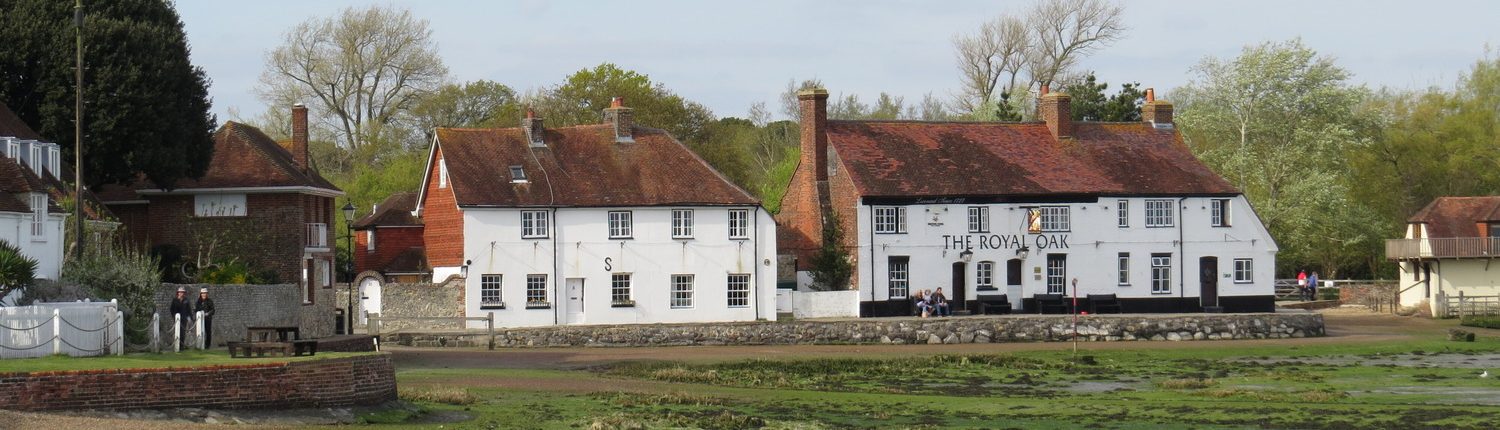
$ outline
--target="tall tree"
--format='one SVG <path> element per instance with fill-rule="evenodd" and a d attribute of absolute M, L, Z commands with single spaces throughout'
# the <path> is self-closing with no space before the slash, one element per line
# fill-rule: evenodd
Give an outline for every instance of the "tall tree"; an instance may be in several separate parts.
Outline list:
<path fill-rule="evenodd" d="M 1011 15 L 1003 15 L 982 25 L 977 34 L 961 34 L 954 37 L 953 41 L 962 78 L 962 90 L 956 101 L 960 108 L 968 112 L 977 112 L 985 109 L 1004 96 L 996 92 L 1008 93 L 1014 89 L 1025 62 L 1027 52 L 1033 48 L 1033 36 L 1022 19 Z"/>
<path fill-rule="evenodd" d="M 1023 15 L 1002 15 L 981 25 L 976 33 L 955 35 L 953 42 L 962 79 L 960 93 L 956 95 L 956 106 L 964 115 L 977 120 L 1021 120 L 1019 113 L 1032 110 L 1021 107 L 1027 99 L 1022 94 L 1059 81 L 1087 54 L 1124 36 L 1126 29 L 1122 15 L 1124 9 L 1105 0 L 1039 0 Z"/>
<path fill-rule="evenodd" d="M 603 63 L 591 69 L 580 70 L 571 75 L 561 84 L 545 90 L 528 101 L 549 124 L 563 125 L 594 124 L 601 122 L 603 109 L 609 107 L 613 97 L 623 97 L 625 105 L 634 109 L 636 123 L 643 126 L 661 128 L 670 132 L 678 139 L 688 143 L 702 141 L 714 116 L 706 106 L 685 99 L 666 88 L 664 84 L 652 81 L 649 76 L 621 68 L 611 63 Z"/>
<path fill-rule="evenodd" d="M 335 17 L 314 18 L 299 24 L 285 34 L 283 44 L 269 53 L 258 90 L 263 100 L 273 106 L 289 106 L 295 103 L 307 103 L 322 126 L 332 131 L 336 141 L 343 147 L 357 150 L 373 142 L 390 138 L 381 134 L 402 131 L 393 126 L 401 114 L 442 83 L 447 73 L 426 20 L 417 19 L 409 11 L 380 6 L 347 8 Z"/>
<path fill-rule="evenodd" d="M 1120 91 L 1113 95 L 1106 95 L 1109 84 L 1097 81 L 1094 73 L 1090 72 L 1083 77 L 1065 85 L 1064 90 L 1072 99 L 1072 119 L 1079 121 L 1102 121 L 1129 122 L 1141 120 L 1140 111 L 1145 96 L 1138 83 L 1122 83 Z"/>
<path fill-rule="evenodd" d="M 446 84 L 421 99 L 406 113 L 413 127 L 424 133 L 431 133 L 435 127 L 471 127 L 492 126 L 509 127 L 517 123 L 521 113 L 515 91 L 503 84 L 486 80 L 481 80 L 460 84 Z"/>
<path fill-rule="evenodd" d="M 1039 85 L 1050 85 L 1060 76 L 1076 64 L 1080 56 L 1085 55 L 1122 37 L 1127 29 L 1123 17 L 1123 8 L 1103 0 L 1043 0 L 1033 7 L 1025 20 L 1033 32 L 1034 48 L 1027 53 L 1026 67 L 1033 81 Z"/>
<path fill-rule="evenodd" d="M 801 110 L 800 104 L 797 97 L 798 93 L 803 90 L 824 88 L 822 81 L 818 79 L 810 79 L 799 81 L 793 79 L 788 81 L 785 88 L 779 97 L 782 111 L 792 122 L 800 122 Z"/>
<path fill-rule="evenodd" d="M 1193 69 L 1197 77 L 1172 94 L 1182 113 L 1177 117 L 1188 143 L 1201 159 L 1238 187 L 1255 206 L 1258 215 L 1282 248 L 1277 260 L 1284 273 L 1315 264 L 1331 275 L 1373 251 L 1382 235 L 1382 222 L 1361 202 L 1350 198 L 1351 174 L 1346 154 L 1368 145 L 1369 138 L 1359 133 L 1362 124 L 1358 108 L 1368 91 L 1348 84 L 1348 72 L 1296 40 L 1246 47 L 1238 57 L 1228 60 L 1207 58 Z"/>
<path fill-rule="evenodd" d="M 141 174 L 160 185 L 170 188 L 178 179 L 202 176 L 212 156 L 212 133 L 217 127 L 215 117 L 209 113 L 208 80 L 201 68 L 192 65 L 181 19 L 170 3 L 157 0 L 120 0 L 109 2 L 94 2 L 86 8 L 83 28 L 85 73 L 84 78 L 84 182 L 93 185 L 131 182 Z M 65 148 L 65 158 L 73 159 L 75 111 L 73 2 L 33 0 L 0 0 L 0 55 L 0 98 L 22 119 Z"/>

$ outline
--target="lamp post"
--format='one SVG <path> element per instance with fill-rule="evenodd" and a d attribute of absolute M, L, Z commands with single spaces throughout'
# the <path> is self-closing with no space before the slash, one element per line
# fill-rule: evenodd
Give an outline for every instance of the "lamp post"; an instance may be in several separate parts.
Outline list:
<path fill-rule="evenodd" d="M 344 217 L 346 229 L 346 249 L 348 258 L 346 270 L 352 272 L 354 255 L 352 240 L 352 223 L 356 209 L 351 202 L 347 202 L 341 209 Z M 346 309 L 346 316 L 345 334 L 353 334 L 352 330 L 354 319 L 354 302 L 355 288 L 353 284 L 353 273 L 346 279 L 348 287 L 348 306 Z"/>

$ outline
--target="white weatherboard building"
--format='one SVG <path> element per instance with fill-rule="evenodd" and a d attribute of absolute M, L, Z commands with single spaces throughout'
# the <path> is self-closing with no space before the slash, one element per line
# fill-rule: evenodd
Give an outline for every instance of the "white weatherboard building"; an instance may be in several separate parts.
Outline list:
<path fill-rule="evenodd" d="M 1082 300 L 1093 294 L 1115 294 L 1125 312 L 1273 311 L 1276 245 L 1241 192 L 1198 162 L 1172 127 L 1170 103 L 1152 100 L 1143 109 L 1144 122 L 1122 123 L 1073 122 L 1067 95 L 1050 94 L 1042 98 L 1042 122 L 984 123 L 896 121 L 827 121 L 825 91 L 818 90 L 801 93 L 803 157 L 782 205 L 781 253 L 793 256 L 805 282 L 809 257 L 821 244 L 821 225 L 830 211 L 842 222 L 845 248 L 856 261 L 855 282 L 865 316 L 909 315 L 914 291 L 942 289 L 956 310 L 977 309 L 977 301 L 1005 295 L 1017 310 L 1033 311 L 1037 294 L 1076 295 Z"/>
<path fill-rule="evenodd" d="M 569 324 L 608 324 L 743 321 L 775 318 L 775 223 L 757 200 L 725 179 L 666 132 L 632 125 L 630 109 L 618 105 L 606 110 L 605 124 L 545 129 L 540 119 L 530 115 L 519 129 L 438 129 L 418 209 L 425 225 L 426 252 L 436 281 L 455 275 L 465 277 L 464 308 L 467 316 L 495 314 L 497 325 L 511 327 Z"/>
<path fill-rule="evenodd" d="M 59 279 L 63 259 L 66 220 L 69 214 L 59 206 L 54 191 L 66 185 L 60 180 L 63 166 L 59 144 L 43 141 L 37 133 L 24 123 L 4 104 L 0 102 L 0 147 L 5 159 L 0 161 L 0 213 L 0 238 L 20 249 L 24 255 L 37 261 L 36 277 L 43 279 Z"/>

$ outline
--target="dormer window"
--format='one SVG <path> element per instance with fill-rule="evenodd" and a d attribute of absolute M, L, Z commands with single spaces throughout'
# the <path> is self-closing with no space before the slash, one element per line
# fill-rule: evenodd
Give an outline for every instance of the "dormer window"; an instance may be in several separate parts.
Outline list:
<path fill-rule="evenodd" d="M 528 182 L 523 166 L 519 165 L 511 165 L 509 167 L 511 178 L 511 183 L 524 183 Z"/>
<path fill-rule="evenodd" d="M 5 147 L 6 153 L 6 158 L 17 159 L 20 157 L 20 141 L 13 139 L 6 139 L 7 143 Z"/>

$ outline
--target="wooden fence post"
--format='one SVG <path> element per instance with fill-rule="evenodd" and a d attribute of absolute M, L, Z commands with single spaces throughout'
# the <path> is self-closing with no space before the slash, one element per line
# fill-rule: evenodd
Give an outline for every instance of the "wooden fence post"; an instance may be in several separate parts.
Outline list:
<path fill-rule="evenodd" d="M 59 309 L 55 308 L 52 311 L 52 338 L 53 354 L 61 354 L 61 349 L 62 341 L 60 333 L 60 329 L 62 322 Z"/>
<path fill-rule="evenodd" d="M 367 316 L 367 332 L 377 338 L 380 336 L 380 323 L 381 313 L 372 313 Z"/>
<path fill-rule="evenodd" d="M 159 354 L 161 351 L 160 339 L 161 341 L 160 326 L 159 327 L 160 320 L 160 313 L 153 313 L 150 328 L 149 334 L 152 352 Z"/>
<path fill-rule="evenodd" d="M 174 320 L 173 327 L 173 335 L 172 344 L 173 352 L 180 352 L 181 342 L 181 314 L 175 312 L 173 315 Z"/>
<path fill-rule="evenodd" d="M 123 311 L 116 311 L 116 324 L 114 328 L 115 336 L 115 355 L 123 356 L 125 348 L 124 329 L 125 321 L 124 323 Z"/>

